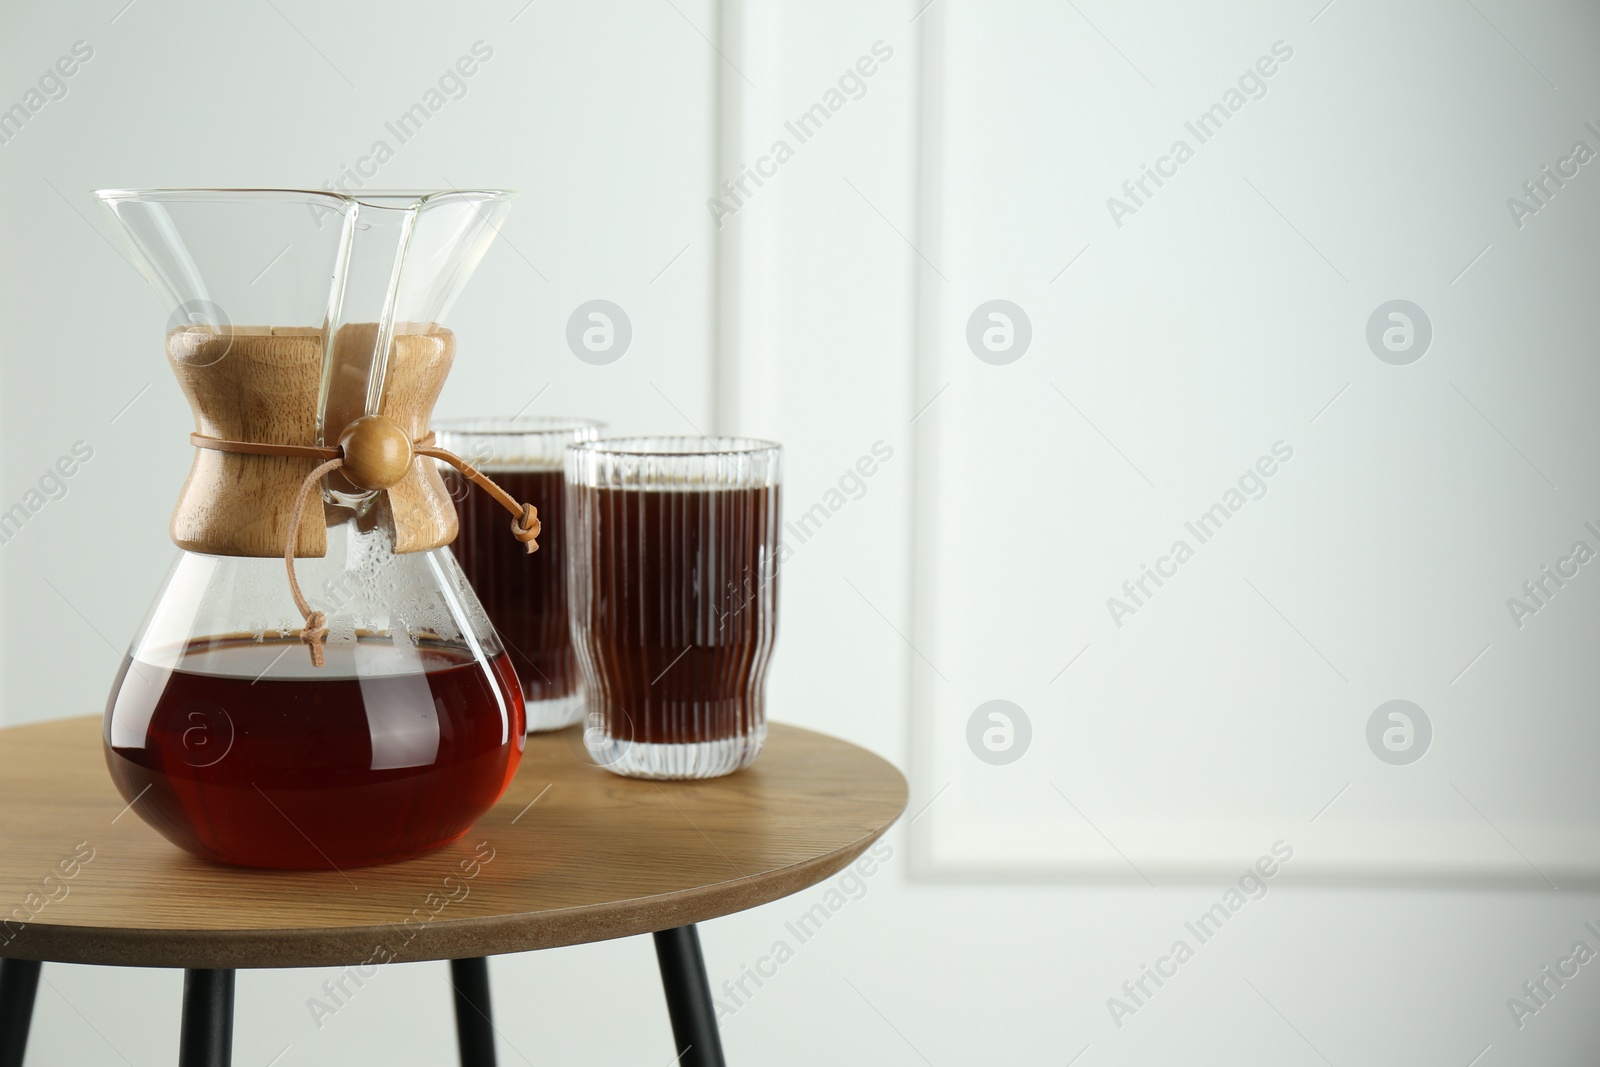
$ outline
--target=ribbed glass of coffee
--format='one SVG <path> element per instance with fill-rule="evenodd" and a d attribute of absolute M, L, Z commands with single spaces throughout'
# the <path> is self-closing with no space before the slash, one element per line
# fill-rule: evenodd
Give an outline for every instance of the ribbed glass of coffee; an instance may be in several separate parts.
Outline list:
<path fill-rule="evenodd" d="M 776 632 L 781 446 L 767 441 L 732 437 L 633 437 L 576 443 L 566 452 L 568 566 L 572 633 L 589 705 L 584 743 L 597 763 L 622 776 L 662 779 L 706 778 L 729 774 L 750 764 L 760 752 L 766 733 L 765 681 Z"/>
<path fill-rule="evenodd" d="M 519 500 L 536 500 L 546 533 L 537 552 L 530 555 L 506 533 L 505 513 L 493 499 L 475 489 L 461 473 L 441 463 L 442 473 L 459 512 L 460 534 L 451 547 L 508 652 L 523 690 L 528 732 L 559 729 L 576 723 L 583 715 L 583 694 L 568 622 L 567 544 L 564 530 L 565 494 L 563 460 L 567 444 L 597 438 L 602 424 L 589 419 L 539 416 L 507 417 L 483 416 L 435 420 L 432 425 L 441 447 L 463 456 Z"/>

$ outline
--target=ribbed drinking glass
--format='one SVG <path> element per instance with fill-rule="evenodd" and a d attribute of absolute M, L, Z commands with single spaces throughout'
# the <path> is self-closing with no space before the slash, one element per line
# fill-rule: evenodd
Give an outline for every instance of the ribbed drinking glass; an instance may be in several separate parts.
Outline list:
<path fill-rule="evenodd" d="M 749 438 L 636 437 L 578 443 L 566 450 L 567 530 L 572 632 L 588 700 L 586 746 L 596 762 L 621 775 L 648 778 L 706 778 L 728 774 L 750 764 L 760 752 L 766 734 L 765 681 L 776 629 L 781 446 Z"/>
<path fill-rule="evenodd" d="M 544 528 L 538 551 L 530 555 L 507 533 L 504 510 L 454 470 L 441 463 L 442 473 L 459 512 L 460 532 L 452 548 L 510 656 L 524 692 L 528 732 L 558 729 L 579 721 L 583 712 L 582 688 L 568 625 L 568 588 L 563 457 L 567 444 L 595 439 L 603 426 L 594 420 L 556 417 L 482 417 L 435 420 L 432 425 L 440 446 L 465 458 L 519 500 L 535 505 Z"/>

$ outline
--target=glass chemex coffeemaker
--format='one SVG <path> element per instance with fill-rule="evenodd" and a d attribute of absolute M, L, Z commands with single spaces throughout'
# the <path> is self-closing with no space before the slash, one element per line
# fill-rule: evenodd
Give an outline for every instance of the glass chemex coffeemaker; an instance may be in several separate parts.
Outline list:
<path fill-rule="evenodd" d="M 164 341 L 168 361 L 195 415 L 194 460 L 171 519 L 171 537 L 181 550 L 132 646 L 107 702 L 104 749 L 112 777 L 136 813 L 184 850 L 229 864 L 296 869 L 343 868 L 404 860 L 457 839 L 499 798 L 518 766 L 524 744 L 524 698 L 501 643 L 447 546 L 457 535 L 457 516 L 435 460 L 452 463 L 510 511 L 507 533 L 534 549 L 538 514 L 433 442 L 428 421 L 455 354 L 455 337 L 439 323 L 496 235 L 513 194 L 479 190 L 346 195 L 292 190 L 109 190 L 98 193 L 132 242 L 142 271 L 174 310 Z"/>

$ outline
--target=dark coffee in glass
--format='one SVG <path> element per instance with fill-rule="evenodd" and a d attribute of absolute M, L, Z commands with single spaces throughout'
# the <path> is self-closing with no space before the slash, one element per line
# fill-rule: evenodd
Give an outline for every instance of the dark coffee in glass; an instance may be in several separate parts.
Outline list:
<path fill-rule="evenodd" d="M 700 778 L 727 774 L 753 762 L 766 735 L 764 680 L 775 636 L 781 449 L 767 442 L 733 438 L 634 438 L 576 444 L 567 460 L 569 567 L 573 634 L 589 700 L 587 746 L 597 762 L 620 774 L 654 778 Z"/>
<path fill-rule="evenodd" d="M 452 548 L 502 641 L 522 686 L 529 732 L 562 728 L 582 718 L 584 698 L 568 622 L 568 575 L 565 518 L 567 492 L 561 463 L 567 444 L 595 438 L 600 424 L 578 418 L 484 418 L 439 420 L 433 425 L 441 446 L 457 453 L 486 473 L 515 498 L 535 505 L 542 525 L 538 551 L 530 555 L 507 531 L 506 512 L 485 493 L 469 490 L 467 481 L 451 468 L 442 472 L 456 502 L 461 531 Z"/>

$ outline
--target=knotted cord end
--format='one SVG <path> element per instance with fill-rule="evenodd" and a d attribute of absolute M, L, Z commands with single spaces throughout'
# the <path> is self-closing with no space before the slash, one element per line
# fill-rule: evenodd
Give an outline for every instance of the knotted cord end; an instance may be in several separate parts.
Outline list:
<path fill-rule="evenodd" d="M 319 668 L 325 665 L 324 642 L 329 632 L 327 627 L 325 614 L 320 611 L 313 611 L 307 617 L 299 639 L 309 647 L 313 666 Z"/>
<path fill-rule="evenodd" d="M 529 554 L 537 551 L 538 547 L 536 540 L 543 528 L 537 514 L 537 510 L 532 504 L 522 503 L 522 513 L 511 520 L 511 528 L 514 535 L 518 540 L 524 543 Z"/>

